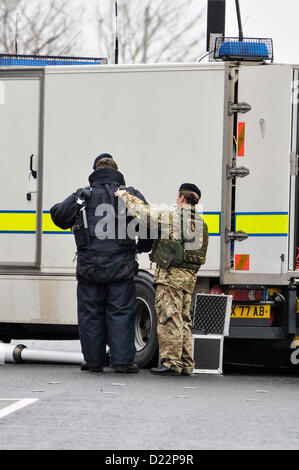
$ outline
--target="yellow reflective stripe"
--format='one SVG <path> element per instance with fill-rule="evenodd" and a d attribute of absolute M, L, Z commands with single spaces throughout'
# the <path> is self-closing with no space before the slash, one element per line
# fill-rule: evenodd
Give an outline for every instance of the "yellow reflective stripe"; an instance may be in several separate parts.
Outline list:
<path fill-rule="evenodd" d="M 0 211 L 0 233 L 36 233 L 36 212 L 24 211 Z M 42 219 L 43 226 L 42 228 L 43 232 L 50 233 L 58 232 L 65 233 L 71 233 L 71 229 L 63 230 L 56 226 L 52 221 L 50 213 L 45 212 L 43 215 L 43 221 Z"/>
<path fill-rule="evenodd" d="M 215 234 L 220 235 L 220 214 L 218 213 L 214 213 L 212 214 L 208 213 L 206 214 L 202 214 L 203 219 L 207 225 L 208 227 L 209 234 Z M 44 213 L 43 216 L 43 232 L 65 232 L 65 231 L 56 226 L 53 222 L 49 213 Z M 71 231 L 69 228 L 68 232 Z"/>
<path fill-rule="evenodd" d="M 0 211 L 0 232 L 9 232 L 13 233 L 18 232 L 22 233 L 23 232 L 28 233 L 36 232 L 36 212 L 15 212 L 13 211 L 9 212 L 4 211 Z"/>
<path fill-rule="evenodd" d="M 0 211 L 0 233 L 3 232 L 32 233 L 36 232 L 36 212 L 6 211 Z M 208 227 L 209 234 L 220 235 L 220 213 L 204 213 L 202 216 Z M 62 230 L 53 223 L 50 212 L 43 212 L 42 229 L 44 233 L 52 233 L 56 232 L 67 233 L 71 233 L 71 229 Z"/>
<path fill-rule="evenodd" d="M 44 212 L 43 215 L 43 231 L 44 233 L 59 232 L 65 233 L 66 232 L 71 232 L 71 229 L 63 230 L 61 229 L 53 223 L 50 213 Z"/>
<path fill-rule="evenodd" d="M 220 235 L 220 214 L 218 213 L 204 213 L 203 212 L 202 217 L 204 221 L 207 225 L 209 234 L 212 235 L 210 234 Z"/>
<path fill-rule="evenodd" d="M 267 235 L 271 236 L 279 235 L 286 236 L 288 233 L 288 213 L 254 213 L 250 214 L 242 213 L 240 214 L 236 214 L 236 231 L 242 230 L 250 235 Z"/>

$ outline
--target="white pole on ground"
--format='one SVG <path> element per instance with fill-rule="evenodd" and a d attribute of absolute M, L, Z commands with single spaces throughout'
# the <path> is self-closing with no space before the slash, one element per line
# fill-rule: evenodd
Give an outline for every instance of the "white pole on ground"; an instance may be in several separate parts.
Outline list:
<path fill-rule="evenodd" d="M 81 364 L 84 359 L 82 353 L 78 352 L 63 351 L 43 350 L 38 350 L 30 349 L 23 345 L 14 345 L 2 343 L 1 346 L 4 350 L 4 363 L 40 362 L 54 363 L 73 364 Z"/>

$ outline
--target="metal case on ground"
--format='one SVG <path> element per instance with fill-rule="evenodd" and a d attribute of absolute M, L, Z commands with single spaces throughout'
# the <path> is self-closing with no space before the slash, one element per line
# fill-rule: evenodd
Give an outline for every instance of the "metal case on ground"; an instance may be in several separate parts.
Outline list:
<path fill-rule="evenodd" d="M 222 374 L 223 356 L 224 336 L 228 336 L 229 330 L 230 316 L 232 301 L 232 296 L 223 295 L 197 294 L 195 303 L 193 319 L 192 340 L 192 353 L 195 364 L 193 373 L 199 373 Z"/>
<path fill-rule="evenodd" d="M 193 358 L 195 362 L 195 367 L 192 373 L 199 373 L 222 374 L 223 356 L 223 345 L 224 337 L 221 335 L 205 335 L 196 333 L 195 329 L 192 333 L 192 350 Z"/>

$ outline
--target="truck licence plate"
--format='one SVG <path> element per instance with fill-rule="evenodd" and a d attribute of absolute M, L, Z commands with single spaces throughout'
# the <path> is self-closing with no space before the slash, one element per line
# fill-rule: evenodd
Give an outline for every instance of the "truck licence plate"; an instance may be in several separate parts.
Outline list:
<path fill-rule="evenodd" d="M 270 305 L 233 305 L 231 311 L 231 318 L 270 318 Z"/>

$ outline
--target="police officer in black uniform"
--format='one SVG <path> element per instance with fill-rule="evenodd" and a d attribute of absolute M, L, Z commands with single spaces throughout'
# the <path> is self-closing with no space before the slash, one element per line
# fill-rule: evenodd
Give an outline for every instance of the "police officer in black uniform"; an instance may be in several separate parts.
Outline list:
<path fill-rule="evenodd" d="M 76 274 L 78 283 L 77 290 L 78 325 L 82 352 L 88 368 L 91 372 L 102 372 L 105 364 L 107 338 L 109 338 L 111 365 L 118 373 L 135 373 L 139 371 L 138 366 L 134 364 L 135 352 L 134 306 L 136 298 L 134 280 L 138 267 L 136 260 L 136 241 L 123 234 L 123 226 L 121 236 L 119 229 L 120 220 L 125 220 L 126 227 L 130 220 L 126 214 L 125 208 L 121 211 L 124 215 L 118 213 L 118 203 L 113 193 L 119 188 L 125 186 L 124 176 L 118 170 L 117 165 L 110 154 L 101 154 L 95 160 L 93 167 L 94 171 L 89 177 L 90 187 L 82 188 L 72 194 L 62 202 L 54 205 L 50 210 L 53 222 L 62 229 L 67 229 L 72 227 L 77 247 L 77 265 Z M 139 246 L 139 250 L 150 251 L 151 247 L 148 241 L 144 239 Z M 142 194 L 134 188 L 126 188 L 131 192 L 146 203 Z"/>

